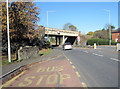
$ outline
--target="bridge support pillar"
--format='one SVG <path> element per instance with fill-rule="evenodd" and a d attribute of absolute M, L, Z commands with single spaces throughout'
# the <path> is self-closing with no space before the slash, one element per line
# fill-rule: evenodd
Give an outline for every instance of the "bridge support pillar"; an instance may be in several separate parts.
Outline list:
<path fill-rule="evenodd" d="M 56 39 L 56 46 L 57 44 L 57 36 L 55 37 Z"/>
<path fill-rule="evenodd" d="M 64 43 L 65 36 L 63 34 L 63 42 L 61 43 L 65 44 Z"/>
<path fill-rule="evenodd" d="M 61 38 L 59 36 L 59 46 L 61 42 Z"/>

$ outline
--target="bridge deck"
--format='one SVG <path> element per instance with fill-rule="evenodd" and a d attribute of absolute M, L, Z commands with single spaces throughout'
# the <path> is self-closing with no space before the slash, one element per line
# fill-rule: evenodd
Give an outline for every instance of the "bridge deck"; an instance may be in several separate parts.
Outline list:
<path fill-rule="evenodd" d="M 76 36 L 77 37 L 79 33 L 80 32 L 72 31 L 64 30 L 60 29 L 50 28 L 45 28 L 45 34 L 52 35 L 59 35 L 63 36 L 61 35 L 68 36 Z"/>

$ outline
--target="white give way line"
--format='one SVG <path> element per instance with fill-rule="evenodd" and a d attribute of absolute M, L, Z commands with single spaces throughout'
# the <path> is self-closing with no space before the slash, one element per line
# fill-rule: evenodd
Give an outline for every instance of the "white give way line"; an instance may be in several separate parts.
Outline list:
<path fill-rule="evenodd" d="M 92 54 L 99 56 L 104 56 L 99 54 L 94 53 Z"/>
<path fill-rule="evenodd" d="M 112 60 L 119 62 L 120 60 L 119 60 L 115 58 L 109 58 Z M 94 53 L 91 54 L 102 57 L 103 55 L 98 54 Z M 88 53 L 88 51 L 84 51 L 82 52 Z"/>
<path fill-rule="evenodd" d="M 109 58 L 112 60 L 116 61 L 120 61 L 120 60 L 119 60 L 115 58 Z M 99 54 L 94 53 L 92 54 L 99 56 L 104 56 Z"/>

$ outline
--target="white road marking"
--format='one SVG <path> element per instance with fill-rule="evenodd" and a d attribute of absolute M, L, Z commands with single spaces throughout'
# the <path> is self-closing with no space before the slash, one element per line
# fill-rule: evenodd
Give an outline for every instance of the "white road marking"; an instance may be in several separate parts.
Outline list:
<path fill-rule="evenodd" d="M 99 56 L 104 56 L 99 54 L 94 53 L 92 54 Z"/>
<path fill-rule="evenodd" d="M 116 61 L 120 61 L 118 59 L 114 58 L 109 58 Z"/>
<path fill-rule="evenodd" d="M 88 51 L 84 51 L 82 52 L 88 53 Z"/>

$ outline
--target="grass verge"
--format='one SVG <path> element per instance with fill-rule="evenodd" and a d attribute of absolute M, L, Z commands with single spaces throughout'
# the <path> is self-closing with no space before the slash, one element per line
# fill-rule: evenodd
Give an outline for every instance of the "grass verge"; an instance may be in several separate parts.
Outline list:
<path fill-rule="evenodd" d="M 2 63 L 0 60 L 2 66 L 3 65 L 9 65 L 10 64 L 19 62 L 14 56 L 13 58 L 14 55 L 12 53 L 12 58 L 10 63 L 8 60 L 7 54 L 6 56 L 2 56 L 2 60 L 3 58 Z M 50 54 L 52 51 L 51 47 L 50 49 L 44 49 L 39 52 L 40 56 L 44 56 Z"/>
<path fill-rule="evenodd" d="M 42 50 L 39 52 L 40 56 L 44 56 L 50 54 L 52 51 L 51 47 L 50 49 Z"/>
<path fill-rule="evenodd" d="M 6 65 L 18 62 L 17 60 L 14 60 L 12 58 L 10 63 L 8 60 L 2 60 L 2 65 Z"/>
<path fill-rule="evenodd" d="M 8 56 L 6 55 L 2 55 L 1 65 L 2 63 L 2 65 L 6 65 L 10 64 L 15 63 L 17 62 L 16 55 L 17 54 L 11 54 L 11 62 L 8 61 Z"/>

